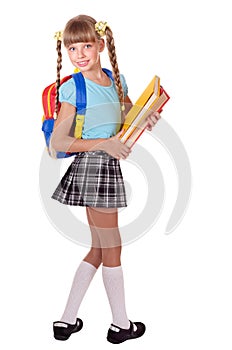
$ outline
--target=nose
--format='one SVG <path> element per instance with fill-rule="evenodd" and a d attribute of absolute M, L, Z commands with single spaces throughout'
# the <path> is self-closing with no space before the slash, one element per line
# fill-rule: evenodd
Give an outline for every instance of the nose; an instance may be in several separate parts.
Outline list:
<path fill-rule="evenodd" d="M 84 57 L 84 53 L 82 48 L 81 47 L 77 49 L 77 58 L 79 59 Z"/>

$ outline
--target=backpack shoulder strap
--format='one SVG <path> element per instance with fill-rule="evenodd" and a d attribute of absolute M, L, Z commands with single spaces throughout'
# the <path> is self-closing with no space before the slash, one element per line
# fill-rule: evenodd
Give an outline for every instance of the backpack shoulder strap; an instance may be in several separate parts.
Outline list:
<path fill-rule="evenodd" d="M 87 102 L 86 93 L 86 86 L 84 78 L 81 72 L 76 73 L 72 74 L 76 87 L 76 105 L 78 113 L 79 114 L 84 115 L 85 113 L 86 106 Z M 109 69 L 104 68 L 102 69 L 112 81 L 114 81 L 113 74 Z"/>
<path fill-rule="evenodd" d="M 111 72 L 109 69 L 105 68 L 101 69 L 106 73 L 111 80 L 114 81 L 112 70 Z"/>
<path fill-rule="evenodd" d="M 76 87 L 76 105 L 78 113 L 79 114 L 83 115 L 85 114 L 86 104 L 87 103 L 86 96 L 86 86 L 84 78 L 81 72 L 77 72 L 79 73 L 72 74 Z"/>

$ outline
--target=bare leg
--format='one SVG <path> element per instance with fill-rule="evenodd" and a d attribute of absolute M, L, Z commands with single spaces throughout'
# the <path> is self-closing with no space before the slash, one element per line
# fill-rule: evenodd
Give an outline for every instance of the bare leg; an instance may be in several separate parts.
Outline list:
<path fill-rule="evenodd" d="M 104 266 L 112 267 L 121 266 L 121 239 L 118 227 L 118 213 L 117 209 L 99 208 L 93 208 L 87 207 L 87 216 L 92 235 L 92 247 L 93 253 L 98 254 L 99 259 L 100 257 L 99 247 L 101 250 L 101 255 L 102 261 Z"/>
<path fill-rule="evenodd" d="M 113 324 L 125 329 L 129 329 L 130 325 L 126 312 L 125 304 L 124 285 L 123 272 L 121 266 L 121 239 L 118 227 L 118 213 L 117 209 L 89 208 L 87 210 L 88 219 L 92 234 L 95 239 L 94 241 L 97 247 L 91 249 L 99 249 L 99 244 L 102 252 L 102 260 L 103 264 L 102 271 L 103 280 L 113 316 Z M 99 240 L 96 239 L 98 236 Z"/>
<path fill-rule="evenodd" d="M 98 268 L 102 262 L 102 252 L 100 240 L 97 232 L 94 228 L 91 220 L 91 216 L 89 212 L 89 208 L 87 207 L 86 209 L 87 217 L 89 224 L 91 232 L 92 240 L 92 246 L 89 252 L 83 260 L 93 265 L 94 266 L 98 269 Z"/>

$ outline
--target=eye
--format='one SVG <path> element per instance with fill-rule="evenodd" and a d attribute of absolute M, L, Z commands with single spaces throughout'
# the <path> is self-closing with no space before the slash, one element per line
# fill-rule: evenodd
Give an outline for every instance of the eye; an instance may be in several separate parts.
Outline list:
<path fill-rule="evenodd" d="M 72 52 L 76 50 L 75 49 L 74 47 L 69 47 L 69 49 L 68 50 Z"/>
<path fill-rule="evenodd" d="M 86 48 L 88 49 L 92 47 L 92 45 L 90 44 L 86 44 L 85 47 Z"/>

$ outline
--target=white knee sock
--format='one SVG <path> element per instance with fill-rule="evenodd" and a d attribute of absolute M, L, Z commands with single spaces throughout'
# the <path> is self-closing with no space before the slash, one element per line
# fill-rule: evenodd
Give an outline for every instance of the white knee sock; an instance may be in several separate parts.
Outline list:
<path fill-rule="evenodd" d="M 125 329 L 129 329 L 130 325 L 126 312 L 125 304 L 124 283 L 122 267 L 121 266 L 113 267 L 108 267 L 102 266 L 102 272 L 103 280 L 106 291 L 109 301 L 112 313 L 113 319 L 113 324 L 121 328 Z"/>
<path fill-rule="evenodd" d="M 85 261 L 82 261 L 77 270 L 73 281 L 69 296 L 61 321 L 66 322 L 70 324 L 75 324 L 77 315 L 80 305 L 89 286 L 97 270 L 93 265 Z"/>

